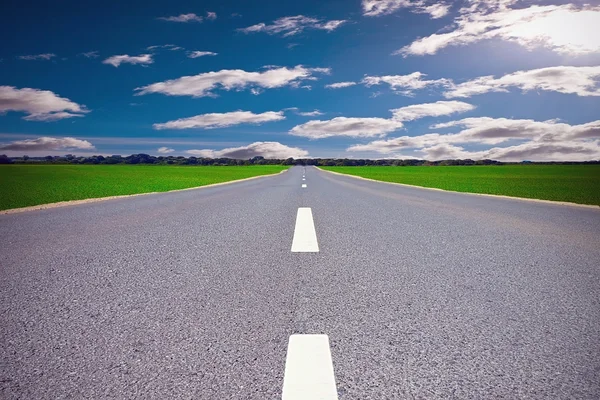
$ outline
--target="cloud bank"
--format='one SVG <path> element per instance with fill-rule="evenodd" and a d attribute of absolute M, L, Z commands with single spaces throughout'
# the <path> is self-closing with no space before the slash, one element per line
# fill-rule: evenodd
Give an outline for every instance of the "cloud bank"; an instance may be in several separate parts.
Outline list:
<path fill-rule="evenodd" d="M 431 129 L 441 129 L 453 127 L 462 127 L 459 132 L 446 134 L 432 133 L 415 136 L 405 136 L 350 146 L 347 151 L 375 152 L 382 154 L 393 154 L 401 159 L 400 151 L 413 150 L 419 158 L 434 160 L 457 158 L 492 159 L 503 161 L 520 161 L 524 160 L 541 161 L 582 161 L 600 158 L 600 120 L 578 125 L 571 125 L 555 121 L 540 121 L 517 119 L 477 117 L 433 125 Z M 470 151 L 459 145 L 470 144 L 480 147 L 493 146 L 511 141 L 519 143 L 505 147 L 494 147 L 484 150 Z"/>

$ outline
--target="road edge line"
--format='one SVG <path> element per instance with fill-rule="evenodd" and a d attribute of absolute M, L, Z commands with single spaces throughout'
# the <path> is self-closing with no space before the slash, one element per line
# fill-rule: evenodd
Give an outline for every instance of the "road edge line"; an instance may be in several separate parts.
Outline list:
<path fill-rule="evenodd" d="M 480 196 L 505 199 L 527 201 L 532 202 L 543 203 L 551 205 L 574 206 L 594 209 L 596 210 L 600 210 L 600 206 L 585 204 L 538 199 L 490 194 L 483 193 L 465 192 L 456 191 L 444 189 L 413 185 L 394 182 L 384 181 L 347 174 L 325 170 L 317 166 L 313 166 L 321 171 L 333 174 L 374 182 L 387 184 L 407 187 L 428 190 L 438 191 L 468 195 Z"/>

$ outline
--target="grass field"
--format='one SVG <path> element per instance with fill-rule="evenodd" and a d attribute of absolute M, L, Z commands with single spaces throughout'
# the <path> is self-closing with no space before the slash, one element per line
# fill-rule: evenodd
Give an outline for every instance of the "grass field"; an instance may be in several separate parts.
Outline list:
<path fill-rule="evenodd" d="M 267 165 L 263 166 L 148 166 L 126 165 L 1 165 L 0 170 L 0 210 L 64 201 L 150 192 L 159 192 L 205 185 L 262 175 L 277 173 L 287 168 L 286 166 Z"/>
<path fill-rule="evenodd" d="M 377 180 L 450 190 L 454 191 L 480 193 L 570 202 L 583 204 L 600 205 L 600 165 L 502 165 L 500 166 L 475 166 L 395 167 L 391 166 L 361 167 L 322 167 L 323 169 Z"/>

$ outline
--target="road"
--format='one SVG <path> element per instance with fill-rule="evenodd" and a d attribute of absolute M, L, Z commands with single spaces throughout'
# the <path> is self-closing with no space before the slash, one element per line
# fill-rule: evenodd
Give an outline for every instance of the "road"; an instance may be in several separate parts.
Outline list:
<path fill-rule="evenodd" d="M 275 176 L 210 188 L 129 198 L 0 216 L 0 399 L 281 399 L 288 342 L 292 334 L 324 334 L 328 338 L 339 399 L 600 399 L 600 210 L 588 208 L 442 192 L 359 180 L 307 167 L 304 182 L 302 166 Z M 297 227 L 298 208 L 310 208 L 319 252 L 291 251 L 297 229 L 308 229 L 297 245 L 311 241 L 310 223 Z"/>

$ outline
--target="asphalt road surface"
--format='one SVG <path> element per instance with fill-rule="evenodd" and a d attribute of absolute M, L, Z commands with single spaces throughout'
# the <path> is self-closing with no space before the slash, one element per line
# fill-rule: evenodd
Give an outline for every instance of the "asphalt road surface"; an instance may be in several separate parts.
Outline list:
<path fill-rule="evenodd" d="M 281 399 L 290 335 L 321 334 L 319 343 L 331 349 L 320 354 L 332 360 L 338 399 L 600 399 L 600 209 L 468 195 L 383 184 L 330 174 L 313 168 L 294 167 L 281 175 L 211 188 L 122 199 L 0 216 L 0 399 Z M 308 352 L 295 350 L 296 363 L 320 363 Z M 314 372 L 316 367 L 296 369 L 295 374 Z"/>

